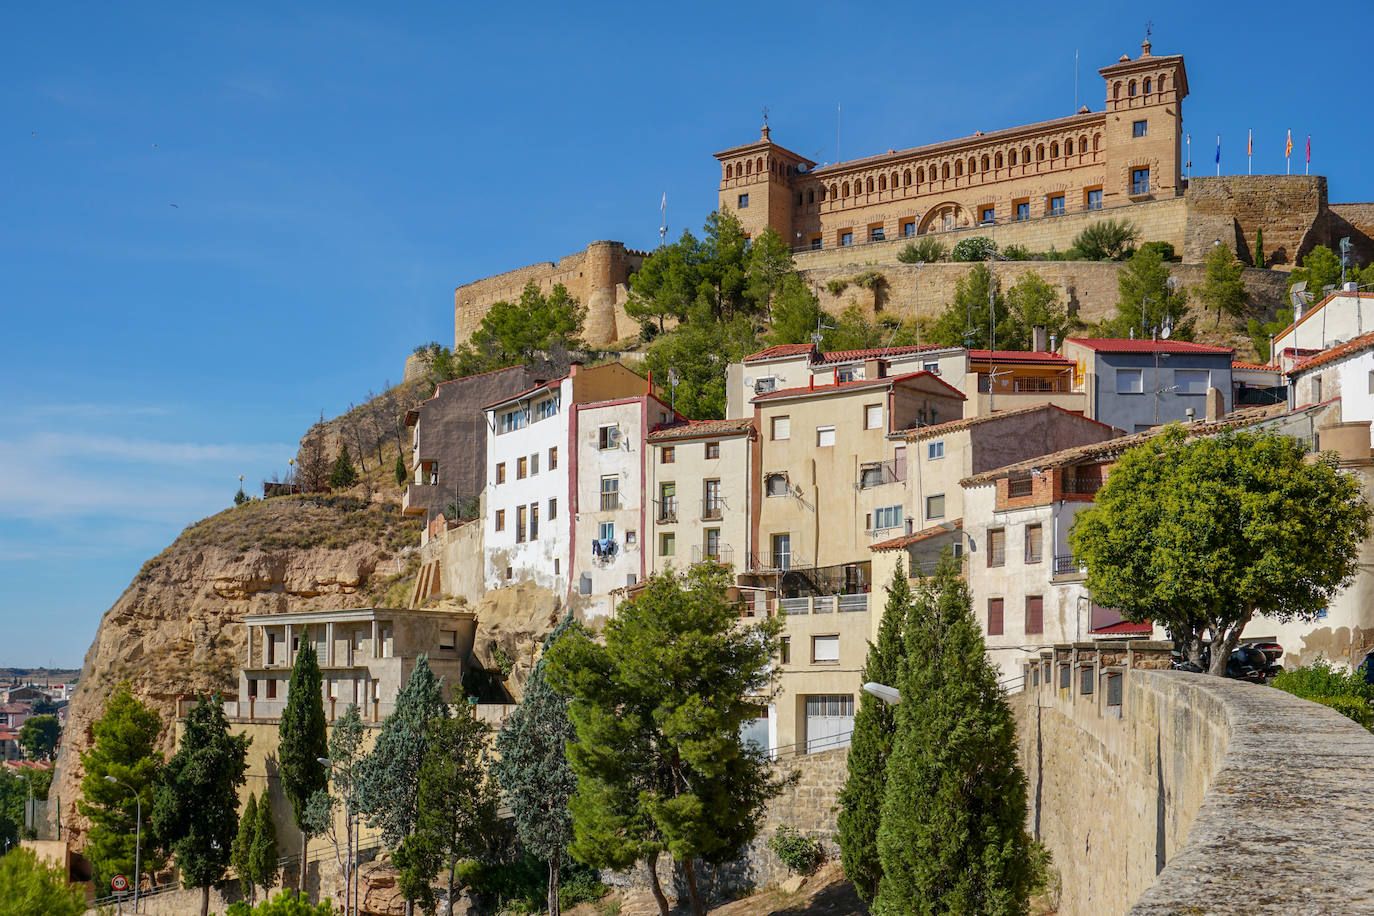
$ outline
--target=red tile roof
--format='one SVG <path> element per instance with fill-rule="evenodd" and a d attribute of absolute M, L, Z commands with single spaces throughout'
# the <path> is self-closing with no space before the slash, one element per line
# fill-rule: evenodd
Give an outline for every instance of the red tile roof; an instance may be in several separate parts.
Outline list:
<path fill-rule="evenodd" d="M 885 551 L 908 547 L 916 543 L 944 534 L 952 534 L 962 529 L 963 518 L 957 518 L 944 525 L 939 525 L 870 545 L 870 551 Z"/>
<path fill-rule="evenodd" d="M 1068 410 L 1057 405 L 1042 403 L 1010 410 L 998 411 L 990 414 L 953 420 L 929 426 L 909 430 L 906 435 L 907 439 L 913 441 L 924 439 L 931 435 L 943 435 L 992 421 L 1015 417 L 1039 411 L 1057 411 L 1109 429 L 1114 429 L 1107 424 L 1083 416 L 1081 412 Z"/>
<path fill-rule="evenodd" d="M 737 418 L 693 421 L 657 428 L 646 437 L 649 442 L 668 441 L 701 437 L 735 435 L 749 432 L 753 427 L 753 418 Z"/>
<path fill-rule="evenodd" d="M 1149 622 L 1137 623 L 1123 620 L 1116 623 L 1096 628 L 1091 628 L 1089 633 L 1096 634 L 1120 635 L 1137 634 L 1151 634 L 1154 626 Z"/>
<path fill-rule="evenodd" d="M 1354 355 L 1374 347 L 1374 331 L 1360 336 L 1346 342 L 1322 351 L 1295 364 L 1289 372 L 1290 376 Z"/>
<path fill-rule="evenodd" d="M 984 349 L 969 350 L 969 360 L 974 361 L 986 361 L 1006 363 L 1061 365 L 1066 367 L 1075 365 L 1073 361 L 1058 354 L 1039 351 L 1009 351 L 1005 350 L 991 351 Z"/>
<path fill-rule="evenodd" d="M 895 347 L 836 351 L 820 353 L 817 362 L 827 364 L 914 354 L 923 352 L 946 349 L 952 349 L 935 345 L 911 345 Z"/>
<path fill-rule="evenodd" d="M 551 380 L 539 385 L 534 386 L 525 390 L 505 397 L 483 406 L 483 410 L 491 409 L 510 402 L 520 400 L 545 389 L 554 390 L 558 389 L 561 383 L 567 376 Z"/>
<path fill-rule="evenodd" d="M 1114 353 L 1147 353 L 1206 354 L 1213 355 L 1234 354 L 1234 349 L 1184 341 L 1110 338 L 1066 338 L 1064 343 L 1073 343 L 1099 352 Z"/>
<path fill-rule="evenodd" d="M 821 395 L 877 387 L 882 387 L 926 376 L 948 390 L 951 396 L 966 400 L 965 395 L 957 389 L 945 382 L 933 373 L 922 370 L 895 376 L 891 376 L 874 379 L 862 379 L 834 384 L 806 386 L 777 390 L 756 396 L 752 399 L 753 403 L 785 398 L 799 397 L 814 394 Z"/>
<path fill-rule="evenodd" d="M 1265 371 L 1277 373 L 1282 371 L 1280 366 L 1272 365 L 1266 365 L 1236 361 L 1232 361 L 1232 369 L 1256 371 Z"/>
<path fill-rule="evenodd" d="M 810 354 L 814 351 L 818 352 L 814 344 L 788 344 L 772 346 L 744 357 L 743 362 L 751 362 L 793 356 Z"/>

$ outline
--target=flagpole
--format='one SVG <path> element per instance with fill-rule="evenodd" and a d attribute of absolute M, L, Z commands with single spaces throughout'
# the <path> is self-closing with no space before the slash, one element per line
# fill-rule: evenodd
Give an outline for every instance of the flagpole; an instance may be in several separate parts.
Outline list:
<path fill-rule="evenodd" d="M 1292 146 L 1291 129 L 1289 129 L 1287 135 L 1285 152 L 1286 166 L 1286 174 L 1291 175 L 1291 156 Z"/>
<path fill-rule="evenodd" d="M 1308 134 L 1306 146 L 1306 154 L 1305 175 L 1310 175 L 1311 147 L 1311 138 Z"/>
<path fill-rule="evenodd" d="M 1248 134 L 1247 143 L 1247 176 L 1252 174 L 1252 157 L 1253 143 L 1253 129 L 1250 129 Z"/>
<path fill-rule="evenodd" d="M 1215 159 L 1216 169 L 1216 176 L 1220 177 L 1220 166 L 1221 144 L 1220 135 L 1217 135 L 1217 142 Z"/>
<path fill-rule="evenodd" d="M 1187 150 L 1186 161 L 1187 175 L 1189 183 L 1191 183 L 1191 135 L 1189 132 L 1186 136 L 1186 146 Z"/>

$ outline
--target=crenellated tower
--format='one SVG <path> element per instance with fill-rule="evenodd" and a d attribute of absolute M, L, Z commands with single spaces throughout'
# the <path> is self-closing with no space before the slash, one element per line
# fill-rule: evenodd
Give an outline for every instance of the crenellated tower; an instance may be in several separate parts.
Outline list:
<path fill-rule="evenodd" d="M 1153 56 L 1148 38 L 1142 44 L 1142 54 L 1134 60 L 1123 54 L 1117 63 L 1098 71 L 1105 81 L 1106 101 L 1105 142 L 1109 155 L 1103 190 L 1108 206 L 1176 197 L 1183 191 L 1182 102 L 1188 93 L 1186 72 L 1182 55 Z"/>
<path fill-rule="evenodd" d="M 794 199 L 793 180 L 816 163 L 771 141 L 769 127 L 764 124 L 759 141 L 715 153 L 721 169 L 718 208 L 723 211 L 728 209 L 735 214 L 751 238 L 768 226 L 774 227 L 789 246 L 799 246 L 793 223 Z"/>

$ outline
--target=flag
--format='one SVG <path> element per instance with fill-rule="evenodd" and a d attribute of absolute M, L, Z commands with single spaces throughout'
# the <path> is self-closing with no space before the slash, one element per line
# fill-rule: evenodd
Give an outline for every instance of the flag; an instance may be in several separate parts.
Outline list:
<path fill-rule="evenodd" d="M 1309 164 L 1311 160 L 1311 139 L 1309 134 L 1306 141 L 1306 160 Z"/>
<path fill-rule="evenodd" d="M 1249 129 L 1247 141 L 1247 156 L 1251 156 L 1253 153 L 1253 129 Z"/>
<path fill-rule="evenodd" d="M 1291 157 L 1293 146 L 1291 135 L 1291 128 L 1287 132 L 1287 136 L 1285 152 L 1285 157 Z"/>
<path fill-rule="evenodd" d="M 1218 166 L 1220 162 L 1221 142 L 1220 135 L 1217 135 L 1215 161 Z"/>

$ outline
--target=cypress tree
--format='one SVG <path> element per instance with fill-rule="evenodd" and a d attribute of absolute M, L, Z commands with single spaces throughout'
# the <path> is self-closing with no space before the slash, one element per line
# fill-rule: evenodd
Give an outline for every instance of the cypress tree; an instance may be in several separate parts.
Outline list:
<path fill-rule="evenodd" d="M 567 855 L 567 848 L 573 837 L 572 818 L 568 808 L 569 799 L 578 783 L 565 755 L 565 746 L 577 737 L 568 715 L 569 697 L 552 688 L 547 679 L 548 650 L 569 630 L 580 627 L 569 614 L 544 642 L 544 652 L 528 679 L 521 703 L 506 721 L 496 739 L 497 758 L 492 769 L 509 804 L 519 840 L 528 852 L 548 863 L 547 905 L 550 916 L 559 916 L 559 871 Z"/>
<path fill-rule="evenodd" d="M 402 456 L 398 454 L 394 468 L 394 472 L 398 487 L 404 488 L 408 474 L 405 462 Z"/>
<path fill-rule="evenodd" d="M 1256 268 L 1264 268 L 1265 264 L 1264 257 L 1262 226 L 1257 228 L 1255 246 L 1253 254 L 1253 263 Z"/>
<path fill-rule="evenodd" d="M 346 442 L 333 464 L 329 478 L 329 486 L 333 489 L 347 489 L 358 482 L 358 473 L 351 460 Z"/>
<path fill-rule="evenodd" d="M 878 853 L 877 840 L 886 783 L 886 771 L 896 729 L 895 708 L 877 697 L 863 692 L 855 719 L 847 760 L 848 778 L 838 797 L 839 810 L 837 840 L 845 873 L 862 899 L 870 903 L 876 894 L 882 871 Z M 905 654 L 902 630 L 914 602 L 909 581 L 899 560 L 887 592 L 887 601 L 875 643 L 871 643 L 863 671 L 863 681 L 895 686 L 901 683 Z"/>
<path fill-rule="evenodd" d="M 878 845 L 883 873 L 872 910 L 874 916 L 965 913 L 987 916 L 1024 916 L 1034 873 L 1025 827 L 1026 781 L 1017 759 L 1014 721 L 997 682 L 996 668 L 986 659 L 984 645 L 957 562 L 947 554 L 933 577 L 922 589 L 906 632 L 906 670 L 901 686 L 902 701 L 896 708 L 896 737 L 889 762 Z"/>
<path fill-rule="evenodd" d="M 257 823 L 257 803 L 255 794 L 251 793 L 244 810 L 240 815 L 238 828 L 231 851 L 230 865 L 237 875 L 242 893 L 252 900 L 255 896 L 255 884 L 250 864 L 250 860 Z"/>
<path fill-rule="evenodd" d="M 265 794 L 259 801 L 255 815 L 252 843 L 249 853 L 249 869 L 253 883 L 263 886 L 265 899 L 277 881 L 279 855 L 275 823 L 273 816 L 269 797 Z"/>
<path fill-rule="evenodd" d="M 306 629 L 300 636 L 300 644 L 290 678 L 287 701 L 279 727 L 279 746 L 278 753 L 283 791 L 291 805 L 295 824 L 301 833 L 301 852 L 298 891 L 304 893 L 306 880 L 308 840 L 315 828 L 308 816 L 308 804 L 314 793 L 327 787 L 328 770 L 318 759 L 327 756 L 326 729 L 322 695 L 322 678 L 314 645 L 309 641 L 309 633 Z"/>

